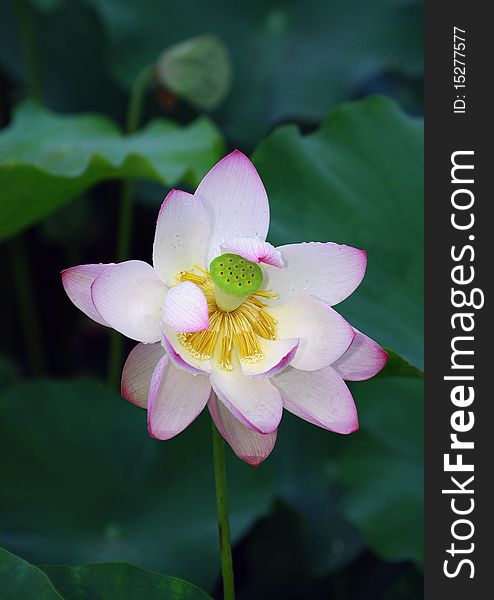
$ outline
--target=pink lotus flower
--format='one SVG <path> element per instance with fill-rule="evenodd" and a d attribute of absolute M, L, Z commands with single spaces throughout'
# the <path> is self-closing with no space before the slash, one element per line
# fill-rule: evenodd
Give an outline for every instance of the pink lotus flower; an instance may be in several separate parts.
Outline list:
<path fill-rule="evenodd" d="M 366 267 L 366 252 L 348 246 L 318 242 L 287 245 L 275 248 L 265 241 L 269 225 L 269 207 L 266 191 L 251 161 L 237 150 L 224 158 L 205 176 L 194 195 L 174 189 L 167 195 L 159 212 L 153 248 L 153 266 L 135 259 L 117 264 L 91 264 L 70 268 L 62 272 L 63 285 L 71 301 L 90 318 L 140 342 L 128 356 L 122 375 L 122 397 L 147 410 L 149 435 L 164 441 L 184 430 L 207 405 L 215 424 L 240 459 L 257 466 L 273 449 L 283 408 L 320 427 L 345 435 L 359 428 L 355 403 L 344 380 L 363 380 L 374 376 L 384 365 L 388 357 L 378 344 L 354 328 L 331 307 L 347 298 L 362 281 Z"/>

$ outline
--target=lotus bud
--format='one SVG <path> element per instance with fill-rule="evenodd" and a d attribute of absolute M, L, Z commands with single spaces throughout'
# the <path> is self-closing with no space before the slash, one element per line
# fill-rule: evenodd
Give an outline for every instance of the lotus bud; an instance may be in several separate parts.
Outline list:
<path fill-rule="evenodd" d="M 156 65 L 156 76 L 159 84 L 168 91 L 185 100 L 198 110 L 214 110 L 224 101 L 231 87 L 232 75 L 232 67 L 230 55 L 224 43 L 217 37 L 213 35 L 203 35 L 185 41 L 166 49 L 160 56 Z"/>

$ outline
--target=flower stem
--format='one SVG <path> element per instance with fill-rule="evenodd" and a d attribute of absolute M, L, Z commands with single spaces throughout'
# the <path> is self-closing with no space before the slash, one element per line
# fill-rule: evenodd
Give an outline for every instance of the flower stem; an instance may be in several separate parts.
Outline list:
<path fill-rule="evenodd" d="M 212 422 L 213 448 L 216 498 L 219 538 L 224 600 L 234 600 L 235 596 L 233 567 L 228 509 L 227 488 L 225 458 L 223 437 Z"/>
<path fill-rule="evenodd" d="M 130 93 L 129 102 L 127 109 L 126 128 L 126 132 L 129 134 L 134 133 L 139 127 L 142 115 L 142 109 L 145 93 L 153 76 L 153 66 L 151 65 L 146 67 L 139 73 L 134 82 Z"/>
<path fill-rule="evenodd" d="M 42 375 L 45 369 L 40 330 L 37 314 L 37 306 L 32 285 L 32 276 L 24 240 L 18 236 L 8 243 L 14 284 L 16 292 L 21 324 L 27 351 L 31 373 L 35 375 Z M 14 6 L 16 13 L 17 23 L 27 80 L 27 92 L 30 97 L 37 100 L 41 100 L 41 85 L 38 56 L 36 46 L 36 41 L 31 9 L 26 0 L 16 0 Z"/>
<path fill-rule="evenodd" d="M 26 71 L 28 96 L 37 100 L 41 100 L 42 95 L 40 73 L 34 28 L 31 9 L 27 0 L 15 0 L 14 6 L 15 6 L 19 34 Z"/>
<path fill-rule="evenodd" d="M 122 182 L 119 207 L 118 231 L 116 257 L 118 262 L 128 260 L 131 244 L 132 223 L 134 200 L 134 183 L 131 179 Z M 153 75 L 153 67 L 149 66 L 142 70 L 135 80 L 130 93 L 126 121 L 126 134 L 132 134 L 137 130 L 141 121 L 143 104 L 145 94 Z M 123 337 L 113 330 L 110 334 L 110 346 L 107 378 L 110 384 L 118 385 L 122 363 L 123 345 Z"/>
<path fill-rule="evenodd" d="M 17 237 L 9 242 L 9 247 L 13 278 L 16 292 L 21 324 L 28 355 L 30 370 L 33 375 L 42 375 L 45 369 L 44 360 L 44 356 L 42 348 L 40 330 L 37 315 L 37 308 L 31 283 L 31 276 L 28 259 L 23 238 Z"/>

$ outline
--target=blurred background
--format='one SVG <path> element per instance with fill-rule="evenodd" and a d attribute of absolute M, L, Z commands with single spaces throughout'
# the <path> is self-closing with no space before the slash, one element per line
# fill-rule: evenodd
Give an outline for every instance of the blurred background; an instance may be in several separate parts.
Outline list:
<path fill-rule="evenodd" d="M 55 583 L 63 570 L 47 566 L 120 561 L 194 582 L 215 598 L 221 597 L 208 414 L 203 414 L 187 431 L 168 443 L 147 437 L 145 412 L 120 399 L 118 380 L 123 360 L 133 345 L 84 317 L 64 295 L 59 271 L 74 264 L 150 258 L 156 215 L 163 198 L 172 186 L 192 191 L 209 168 L 234 147 L 251 156 L 265 184 L 271 204 L 271 243 L 331 240 L 367 249 L 369 265 L 365 283 L 337 309 L 389 351 L 391 358 L 383 373 L 371 381 L 351 385 L 360 414 L 361 431 L 348 437 L 331 435 L 285 413 L 274 454 L 256 470 L 242 463 L 228 450 L 228 469 L 237 589 L 239 599 L 415 600 L 422 597 L 423 526 L 422 437 L 422 229 L 422 96 L 423 88 L 422 3 L 414 0 L 199 1 L 138 0 L 1 0 L 0 15 L 0 339 L 0 546 L 43 570 Z"/>

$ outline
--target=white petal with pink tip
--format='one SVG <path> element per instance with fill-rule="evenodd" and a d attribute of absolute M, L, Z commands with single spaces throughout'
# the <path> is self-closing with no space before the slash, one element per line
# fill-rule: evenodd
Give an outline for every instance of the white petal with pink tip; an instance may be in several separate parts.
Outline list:
<path fill-rule="evenodd" d="M 108 324 L 121 333 L 132 339 L 146 343 L 152 343 L 160 340 L 160 311 L 167 289 L 158 277 L 151 266 L 141 261 L 127 261 L 110 267 L 95 279 L 91 289 L 92 299 L 96 308 L 102 317 Z"/>
<path fill-rule="evenodd" d="M 311 371 L 318 370 L 330 365 L 348 349 L 355 335 L 354 331 L 350 324 L 332 308 L 320 301 L 310 296 L 304 296 L 282 305 L 268 308 L 267 311 L 277 320 L 277 337 L 282 339 L 298 337 L 300 342 L 297 352 L 291 363 L 294 368 Z"/>
<path fill-rule="evenodd" d="M 360 381 L 368 379 L 377 374 L 384 366 L 388 359 L 388 354 L 372 339 L 355 329 L 356 334 L 352 343 L 348 349 L 332 366 L 335 370 L 344 379 L 354 381 Z"/>
<path fill-rule="evenodd" d="M 158 217 L 153 248 L 153 264 L 159 276 L 165 284 L 171 286 L 177 284 L 177 276 L 180 272 L 193 269 L 195 264 L 202 268 L 206 268 L 206 255 L 211 227 L 211 220 L 210 213 L 200 199 L 188 193 L 177 190 L 171 190 L 165 199 L 160 210 Z"/>
<path fill-rule="evenodd" d="M 338 433 L 347 434 L 355 431 L 358 427 L 358 418 L 355 404 L 350 391 L 341 377 L 330 367 L 317 371 L 311 372 L 301 371 L 290 367 L 272 379 L 274 385 L 280 390 L 285 408 L 297 416 L 315 425 Z"/>
<path fill-rule="evenodd" d="M 269 264 L 279 268 L 283 268 L 283 261 L 280 252 L 273 246 L 267 242 L 258 239 L 245 237 L 239 238 L 223 244 L 222 250 L 226 252 L 230 252 L 238 255 L 252 262 Z"/>
<path fill-rule="evenodd" d="M 258 466 L 262 461 L 266 459 L 273 449 L 276 441 L 277 434 L 277 430 L 267 434 L 261 434 L 244 425 L 234 417 L 232 413 L 219 401 L 213 393 L 210 398 L 208 405 L 211 416 L 216 426 L 224 438 L 238 457 L 245 462 L 253 466 Z"/>
<path fill-rule="evenodd" d="M 343 301 L 356 289 L 364 277 L 366 266 L 366 252 L 349 246 L 330 243 L 311 242 L 278 247 L 284 262 L 284 269 L 277 269 L 269 266 L 265 267 L 266 288 L 275 292 L 279 297 L 272 302 L 276 304 L 283 304 L 295 298 L 306 295 L 312 295 L 331 306 Z"/>
<path fill-rule="evenodd" d="M 114 263 L 108 264 L 89 264 L 72 267 L 61 272 L 63 286 L 66 293 L 75 306 L 97 323 L 108 326 L 95 307 L 91 295 L 91 286 L 95 279 Z"/>
<path fill-rule="evenodd" d="M 148 411 L 148 430 L 151 436 L 161 440 L 169 439 L 180 433 L 197 417 L 207 404 L 211 391 L 211 386 L 207 376 L 193 375 L 183 370 L 179 369 L 165 356 L 160 361 L 154 371 L 149 392 Z"/>
<path fill-rule="evenodd" d="M 281 419 L 282 411 L 282 402 L 280 394 L 276 388 L 270 383 L 269 379 L 265 379 L 253 377 L 247 377 L 241 373 L 238 367 L 231 371 L 214 371 L 210 376 L 212 386 L 219 399 L 233 414 L 239 420 L 245 425 L 260 433 L 271 433 L 276 429 Z"/>
<path fill-rule="evenodd" d="M 269 206 L 266 192 L 263 184 L 254 166 L 246 156 L 238 151 L 234 151 L 225 157 L 208 172 L 199 185 L 194 195 L 204 201 L 211 212 L 212 220 L 212 233 L 208 253 L 208 263 L 221 253 L 221 246 L 235 237 L 250 237 L 265 240 L 269 226 Z"/>
<path fill-rule="evenodd" d="M 147 404 L 152 375 L 156 366 L 165 354 L 165 350 L 160 343 L 148 344 L 138 343 L 128 356 L 123 369 L 121 381 L 121 394 L 123 398 L 136 405 L 142 408 L 146 408 Z"/>
<path fill-rule="evenodd" d="M 167 294 L 164 300 L 161 313 L 165 323 L 171 327 L 177 332 L 195 332 L 204 330 L 209 328 L 208 304 L 205 296 L 201 289 L 196 285 L 188 281 L 184 281 L 172 288 Z"/>
<path fill-rule="evenodd" d="M 264 357 L 260 360 L 244 361 L 240 362 L 242 371 L 244 375 L 249 376 L 270 377 L 284 369 L 292 362 L 297 350 L 299 343 L 299 339 L 267 340 L 262 338 L 258 338 L 259 346 Z"/>

